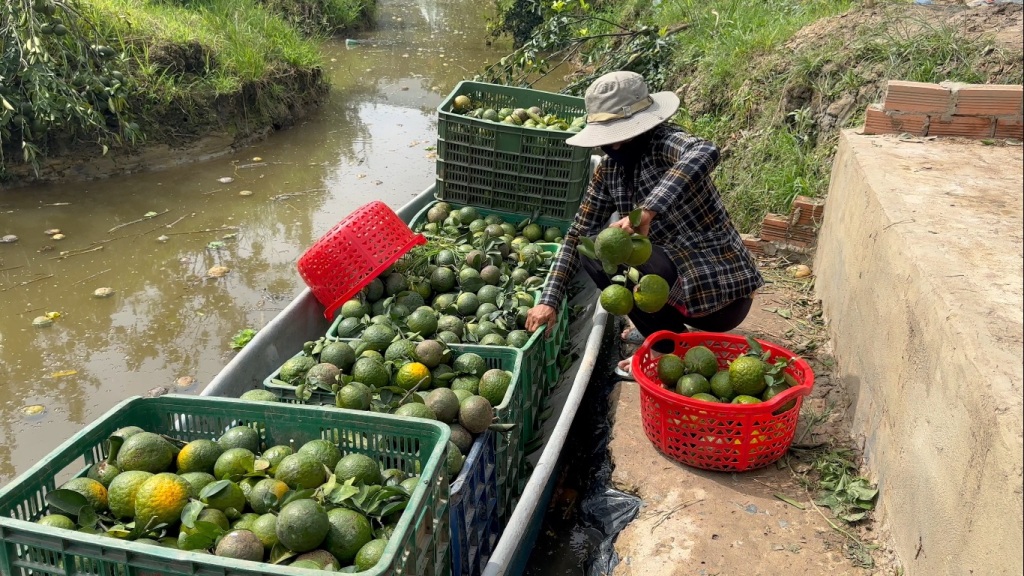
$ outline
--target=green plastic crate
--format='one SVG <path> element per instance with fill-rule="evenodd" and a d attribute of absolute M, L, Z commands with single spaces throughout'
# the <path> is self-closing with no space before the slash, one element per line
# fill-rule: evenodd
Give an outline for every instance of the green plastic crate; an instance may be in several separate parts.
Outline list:
<path fill-rule="evenodd" d="M 494 109 L 539 107 L 547 114 L 554 114 L 568 121 L 586 113 L 583 99 L 556 93 L 463 80 L 438 107 L 437 197 L 442 200 L 514 213 L 529 214 L 539 209 L 544 216 L 572 221 L 590 179 L 590 148 L 569 146 L 565 142 L 573 133 L 515 126 L 470 117 L 451 111 L 456 96 L 466 95 L 475 103 Z"/>
<path fill-rule="evenodd" d="M 71 476 L 83 474 L 91 464 L 106 458 L 107 437 L 118 428 L 134 425 L 184 441 L 218 438 L 230 426 L 247 425 L 259 429 L 266 445 L 287 444 L 296 447 L 317 437 L 336 441 L 343 452 L 360 452 L 382 460 L 386 465 L 414 473 L 419 466 L 421 481 L 386 548 L 380 564 L 360 575 L 449 576 L 451 568 L 449 513 L 449 478 L 444 462 L 451 429 L 440 423 L 378 414 L 231 399 L 169 395 L 157 398 L 133 398 L 123 401 L 0 490 L 0 574 L 7 576 L 45 575 L 50 576 L 266 576 L 279 575 L 312 576 L 321 572 L 182 551 L 38 525 L 33 521 L 46 514 L 45 495 Z"/>

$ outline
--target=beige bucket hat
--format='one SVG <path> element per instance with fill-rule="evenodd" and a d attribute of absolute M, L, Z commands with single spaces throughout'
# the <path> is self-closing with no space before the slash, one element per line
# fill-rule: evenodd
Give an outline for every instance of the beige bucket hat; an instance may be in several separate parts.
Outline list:
<path fill-rule="evenodd" d="M 680 100 L 674 93 L 667 91 L 650 94 L 646 83 L 642 76 L 634 72 L 618 71 L 602 75 L 587 88 L 584 98 L 587 115 L 587 125 L 582 131 L 566 140 L 567 144 L 582 147 L 599 147 L 634 138 L 672 117 L 679 108 Z"/>

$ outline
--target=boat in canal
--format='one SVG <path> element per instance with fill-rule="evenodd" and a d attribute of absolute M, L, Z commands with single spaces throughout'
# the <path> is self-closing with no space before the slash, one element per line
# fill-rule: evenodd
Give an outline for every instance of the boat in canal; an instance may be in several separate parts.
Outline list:
<path fill-rule="evenodd" d="M 598 291 L 589 280 L 578 277 L 575 284 L 582 287 L 568 303 L 573 312 L 568 331 L 570 347 L 576 351 L 573 362 L 562 370 L 558 381 L 549 392 L 548 400 L 551 416 L 544 422 L 540 446 L 527 457 L 532 471 L 517 504 L 504 526 L 500 537 L 483 570 L 483 576 L 519 575 L 523 573 L 542 524 L 555 487 L 559 462 L 569 432 L 595 368 L 609 316 L 598 304 Z M 261 387 L 265 378 L 293 356 L 303 343 L 323 336 L 329 329 L 323 306 L 307 287 L 255 336 L 214 378 L 201 393 L 205 396 L 237 397 L 249 390 Z M 394 212 L 408 225 L 418 213 L 435 200 L 435 186 L 431 185 Z M 595 157 L 590 164 L 596 166 Z M 453 557 L 453 564 L 460 560 Z"/>

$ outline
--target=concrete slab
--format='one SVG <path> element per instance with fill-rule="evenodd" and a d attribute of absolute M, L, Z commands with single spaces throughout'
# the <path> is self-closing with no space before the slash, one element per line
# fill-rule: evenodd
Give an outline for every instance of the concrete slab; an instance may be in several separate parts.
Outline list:
<path fill-rule="evenodd" d="M 613 422 L 609 451 L 614 468 L 611 481 L 616 488 L 638 495 L 644 503 L 639 515 L 617 538 L 615 545 L 620 561 L 615 570 L 616 576 L 703 576 L 732 574 L 749 576 L 791 574 L 866 575 L 874 572 L 854 567 L 844 555 L 842 537 L 830 528 L 823 517 L 810 505 L 807 493 L 795 480 L 791 470 L 772 467 L 740 474 L 702 471 L 684 466 L 666 457 L 647 439 L 640 421 L 639 386 L 634 382 L 620 382 L 610 398 Z M 781 494 L 803 503 L 803 511 L 784 502 L 774 494 Z"/>
<path fill-rule="evenodd" d="M 878 511 L 891 530 L 896 550 L 909 574 L 1019 574 L 1024 545 L 1022 394 L 1024 348 L 1022 306 L 1024 295 L 1024 163 L 1020 146 L 985 146 L 981 142 L 909 141 L 845 131 L 840 137 L 815 263 L 816 289 L 821 299 L 837 363 L 837 375 L 853 400 L 850 413 L 854 433 L 864 437 L 865 456 L 881 491 Z"/>

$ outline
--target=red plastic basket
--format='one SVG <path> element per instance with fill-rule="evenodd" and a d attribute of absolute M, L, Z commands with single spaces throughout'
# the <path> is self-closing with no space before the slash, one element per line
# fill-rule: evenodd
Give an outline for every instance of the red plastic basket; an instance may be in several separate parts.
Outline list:
<path fill-rule="evenodd" d="M 747 352 L 749 347 L 744 337 L 736 335 L 700 332 L 678 334 L 661 330 L 649 336 L 634 355 L 632 369 L 640 388 L 641 416 L 645 433 L 655 447 L 671 458 L 687 465 L 707 470 L 742 471 L 763 467 L 781 458 L 792 442 L 803 398 L 811 392 L 813 385 L 813 372 L 808 363 L 784 348 L 758 340 L 764 350 L 770 352 L 771 361 L 780 358 L 792 359 L 785 371 L 798 382 L 769 401 L 747 405 L 708 402 L 685 397 L 665 388 L 657 376 L 657 359 L 650 356 L 653 342 L 670 339 L 675 345 L 675 353 L 681 357 L 691 348 L 702 344 L 714 352 L 722 369 L 733 359 Z M 795 403 L 791 408 L 782 409 L 791 400 Z"/>
<path fill-rule="evenodd" d="M 413 233 L 405 223 L 382 201 L 373 201 L 362 206 L 351 213 L 315 242 L 300 258 L 297 265 L 300 275 L 319 302 L 325 306 L 325 316 L 330 320 L 338 308 L 413 247 L 427 241 L 422 235 Z"/>

